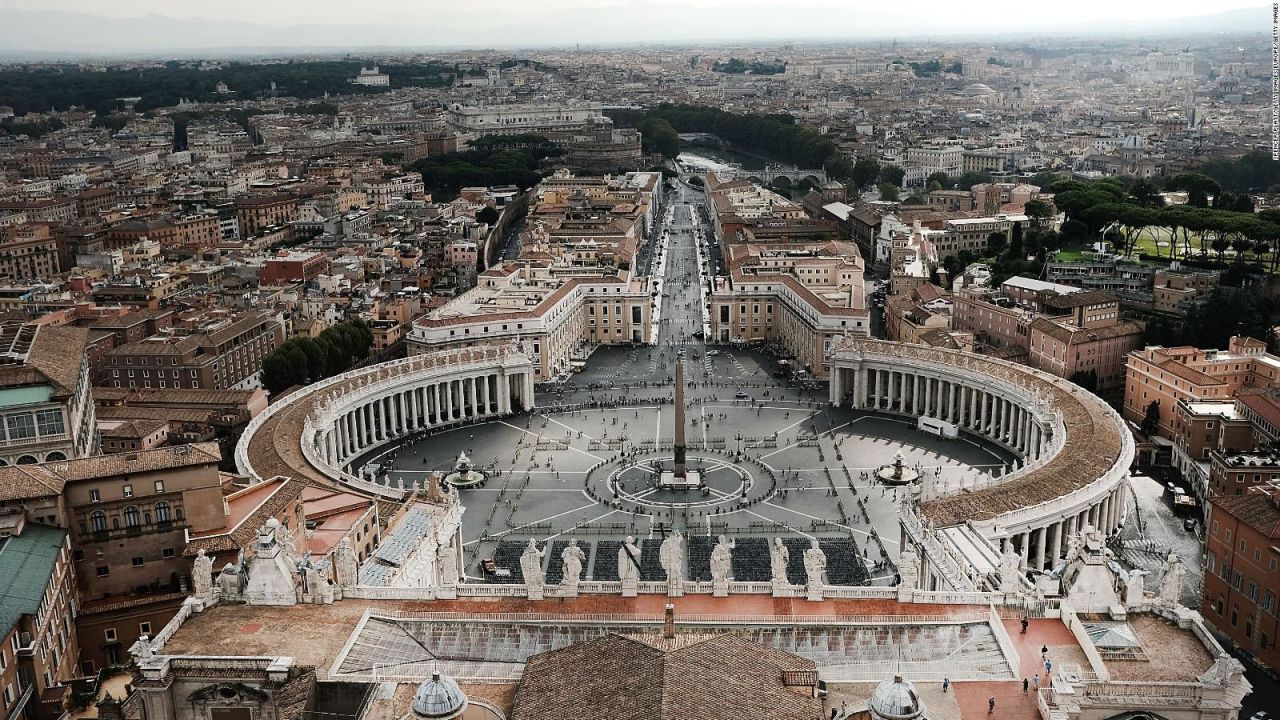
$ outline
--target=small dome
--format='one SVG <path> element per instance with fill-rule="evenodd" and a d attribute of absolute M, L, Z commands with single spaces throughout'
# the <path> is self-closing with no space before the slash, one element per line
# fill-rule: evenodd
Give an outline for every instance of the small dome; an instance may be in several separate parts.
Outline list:
<path fill-rule="evenodd" d="M 965 87 L 960 92 L 961 95 L 971 96 L 984 95 L 990 95 L 995 93 L 995 91 L 987 85 L 982 83 L 975 83 Z"/>
<path fill-rule="evenodd" d="M 452 679 L 435 672 L 430 680 L 424 681 L 419 685 L 414 695 L 412 706 L 413 714 L 420 718 L 447 720 L 459 717 L 466 708 L 468 703 L 467 697 Z"/>
<path fill-rule="evenodd" d="M 867 706 L 871 716 L 877 720 L 915 720 L 923 716 L 923 704 L 914 686 L 897 674 L 892 680 L 881 683 L 872 694 Z"/>

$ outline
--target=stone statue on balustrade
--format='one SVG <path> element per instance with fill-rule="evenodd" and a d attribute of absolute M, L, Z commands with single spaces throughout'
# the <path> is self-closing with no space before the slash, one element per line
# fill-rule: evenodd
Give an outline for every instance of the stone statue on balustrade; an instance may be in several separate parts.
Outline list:
<path fill-rule="evenodd" d="M 920 583 L 921 558 L 914 544 L 908 541 L 903 546 L 898 559 L 898 567 L 899 581 L 898 585 L 899 601 L 909 601 L 912 592 L 918 588 Z"/>
<path fill-rule="evenodd" d="M 349 537 L 344 536 L 338 543 L 335 553 L 335 577 L 337 584 L 340 589 L 350 588 L 356 586 L 358 582 L 358 565 L 355 552 Z"/>
<path fill-rule="evenodd" d="M 1171 607 L 1178 605 L 1181 591 L 1186 572 L 1186 568 L 1177 554 L 1170 552 L 1164 563 L 1158 585 L 1158 597 L 1161 602 Z"/>
<path fill-rule="evenodd" d="M 135 663 L 139 664 L 155 656 L 154 648 L 151 639 L 148 635 L 144 634 L 130 647 L 129 652 Z"/>
<path fill-rule="evenodd" d="M 1021 588 L 1021 557 L 1013 548 L 1010 542 L 999 560 L 1000 592 L 1008 594 L 1014 594 L 1019 592 Z"/>
<path fill-rule="evenodd" d="M 635 597 L 638 593 L 640 558 L 640 550 L 635 544 L 635 538 L 628 535 L 618 553 L 618 573 L 621 581 L 623 597 Z"/>
<path fill-rule="evenodd" d="M 539 550 L 535 539 L 530 539 L 520 559 L 520 564 L 527 591 L 528 600 L 540 600 L 544 598 L 545 576 L 542 567 L 542 562 L 546 551 Z"/>
<path fill-rule="evenodd" d="M 562 596 L 577 597 L 581 575 L 586 559 L 585 553 L 578 545 L 576 539 L 571 539 L 568 546 L 563 550 L 561 555 L 563 568 L 560 586 Z"/>
<path fill-rule="evenodd" d="M 1138 608 L 1143 604 L 1144 598 L 1144 578 L 1149 572 L 1138 569 L 1133 569 L 1128 571 L 1124 578 L 1124 603 L 1126 608 L 1131 609 Z"/>
<path fill-rule="evenodd" d="M 194 588 L 194 597 L 207 600 L 213 597 L 213 561 L 202 547 L 198 552 L 194 562 L 192 576 Z"/>
<path fill-rule="evenodd" d="M 722 597 L 729 595 L 730 575 L 732 571 L 732 551 L 735 547 L 736 543 L 729 541 L 726 536 L 721 535 L 712 551 L 710 559 L 710 569 L 712 577 L 713 596 Z"/>
<path fill-rule="evenodd" d="M 820 547 L 818 539 L 812 539 L 810 548 L 804 552 L 803 560 L 806 573 L 806 596 L 808 600 L 819 601 L 823 599 L 824 583 L 823 576 L 827 567 L 827 560 L 824 552 Z"/>
<path fill-rule="evenodd" d="M 224 602 L 232 602 L 243 601 L 244 585 L 244 579 L 239 567 L 232 563 L 227 563 L 223 568 L 218 577 L 218 595 L 220 600 Z"/>
<path fill-rule="evenodd" d="M 684 588 L 685 574 L 684 564 L 685 556 L 684 539 L 676 529 L 662 543 L 660 547 L 659 558 L 667 579 L 669 597 L 682 597 Z"/>
<path fill-rule="evenodd" d="M 457 554 L 451 543 L 438 543 L 436 550 L 436 565 L 440 580 L 437 592 L 437 597 L 451 599 L 456 597 L 456 590 L 459 580 L 459 574 L 457 558 Z"/>
<path fill-rule="evenodd" d="M 788 579 L 789 551 L 781 537 L 775 537 L 770 547 L 771 582 L 775 594 L 791 587 Z"/>

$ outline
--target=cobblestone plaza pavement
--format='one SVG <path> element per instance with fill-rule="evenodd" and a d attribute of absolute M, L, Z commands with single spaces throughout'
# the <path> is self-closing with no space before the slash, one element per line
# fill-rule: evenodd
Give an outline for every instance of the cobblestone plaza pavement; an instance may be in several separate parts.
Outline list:
<path fill-rule="evenodd" d="M 614 487 L 607 482 L 613 462 L 587 474 L 591 466 L 618 458 L 620 448 L 638 448 L 641 457 L 670 457 L 670 452 L 650 452 L 654 442 L 670 446 L 675 420 L 671 385 L 574 391 L 538 397 L 540 404 L 612 402 L 624 396 L 634 403 L 616 407 L 571 409 L 540 408 L 532 413 L 428 436 L 369 457 L 395 483 L 420 480 L 431 471 L 448 471 L 463 450 L 489 477 L 484 486 L 462 490 L 463 528 L 468 574 L 480 575 L 479 560 L 489 556 L 519 579 L 518 557 L 528 539 L 563 544 L 571 538 L 601 551 L 599 563 L 589 554 L 583 577 L 607 580 L 616 574 L 616 543 L 633 534 L 643 547 L 642 575 L 657 567 L 657 544 L 671 524 L 690 535 L 690 578 L 705 577 L 706 557 L 717 534 L 726 533 L 759 547 L 764 581 L 768 571 L 762 537 L 783 536 L 805 547 L 812 536 L 827 541 L 852 538 L 864 558 L 864 568 L 849 568 L 855 582 L 892 579 L 892 568 L 876 562 L 896 558 L 898 539 L 895 493 L 906 492 L 872 482 L 870 474 L 902 454 L 906 466 L 918 467 L 934 482 L 969 483 L 983 474 L 1001 469 L 1010 456 L 997 446 L 968 437 L 947 441 L 921 431 L 905 419 L 852 411 L 809 399 L 809 392 L 765 382 L 736 381 L 720 365 L 751 367 L 769 362 L 763 355 L 739 353 L 713 359 L 710 374 L 728 384 L 690 387 L 688 417 L 691 468 L 727 465 L 742 469 L 749 478 L 744 484 L 739 473 L 707 472 L 707 490 L 656 490 L 634 466 L 620 476 L 622 508 L 608 506 Z M 627 352 L 599 352 L 592 359 L 593 366 L 612 367 Z M 554 566 L 560 550 L 554 547 L 548 557 Z M 745 483 L 747 506 L 737 494 Z M 732 462 L 740 447 L 744 453 L 742 462 Z M 559 568 L 549 567 L 549 577 L 557 577 Z"/>

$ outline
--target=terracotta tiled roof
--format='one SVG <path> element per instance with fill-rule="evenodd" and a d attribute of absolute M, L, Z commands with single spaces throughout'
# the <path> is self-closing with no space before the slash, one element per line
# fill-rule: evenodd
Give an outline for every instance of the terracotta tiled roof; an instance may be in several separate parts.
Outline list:
<path fill-rule="evenodd" d="M 165 469 L 217 463 L 222 459 L 218 443 L 208 442 L 165 447 L 143 451 L 97 456 L 45 464 L 51 470 L 68 482 L 107 476 L 139 473 Z"/>
<path fill-rule="evenodd" d="M 822 713 L 822 701 L 784 686 L 783 672 L 817 669 L 813 661 L 750 642 L 728 633 L 710 636 L 698 635 L 690 639 L 612 635 L 534 656 L 528 662 L 514 702 L 512 720 L 559 720 L 563 718 L 591 718 L 595 720 L 657 720 L 695 718 L 702 720 L 738 720 L 742 718 L 769 718 L 773 720 L 818 720 Z"/>
<path fill-rule="evenodd" d="M 241 549 L 248 545 L 256 535 L 257 530 L 269 519 L 278 515 L 291 503 L 297 500 L 307 486 L 307 481 L 281 478 L 280 485 L 261 506 L 233 527 L 223 529 L 222 533 L 190 538 L 184 553 L 189 556 L 195 556 L 201 548 L 211 555 Z"/>
<path fill-rule="evenodd" d="M 14 466 L 0 467 L 0 502 L 21 500 L 61 495 L 66 481 L 59 475 L 40 465 L 16 465 Z"/>
<path fill-rule="evenodd" d="M 1213 497 L 1210 501 L 1225 513 L 1272 539 L 1280 539 L 1280 509 L 1277 505 L 1277 500 L 1267 493 L 1256 490 L 1240 495 L 1228 495 Z"/>

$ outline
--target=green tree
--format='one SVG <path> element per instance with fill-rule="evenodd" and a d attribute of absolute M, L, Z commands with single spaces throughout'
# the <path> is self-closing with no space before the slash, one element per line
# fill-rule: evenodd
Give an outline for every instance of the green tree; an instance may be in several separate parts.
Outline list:
<path fill-rule="evenodd" d="M 1161 416 L 1159 401 L 1153 400 L 1146 407 L 1143 419 L 1140 425 L 1141 431 L 1146 435 L 1150 436 L 1154 435 L 1158 432 Z"/>
<path fill-rule="evenodd" d="M 901 188 L 905 175 L 905 170 L 895 165 L 885 165 L 880 168 L 879 179 L 880 183 L 889 183 Z"/>
<path fill-rule="evenodd" d="M 873 184 L 880 175 L 880 166 L 878 162 L 872 159 L 864 158 L 856 161 L 853 167 L 853 171 L 852 180 L 858 189 L 866 188 Z"/>
<path fill-rule="evenodd" d="M 1129 193 L 1132 202 L 1142 207 L 1151 208 L 1157 208 L 1165 206 L 1165 202 L 1158 188 L 1148 180 L 1142 179 L 1135 182 Z"/>
<path fill-rule="evenodd" d="M 883 182 L 878 185 L 878 189 L 882 200 L 889 202 L 895 202 L 899 200 L 900 194 L 899 186 L 891 183 Z"/>
<path fill-rule="evenodd" d="M 926 179 L 926 184 L 931 185 L 937 183 L 940 189 L 945 189 L 950 187 L 951 181 L 946 172 L 938 171 L 930 174 Z"/>
<path fill-rule="evenodd" d="M 991 232 L 988 237 L 987 248 L 990 253 L 997 256 L 1001 255 L 1009 240 L 1003 232 Z"/>
<path fill-rule="evenodd" d="M 1047 202 L 1037 199 L 1025 203 L 1024 208 L 1024 212 L 1031 220 L 1033 226 L 1039 228 L 1045 227 L 1052 216 L 1052 208 Z"/>
<path fill-rule="evenodd" d="M 1209 207 L 1209 196 L 1215 196 L 1221 191 L 1221 187 L 1217 181 L 1206 175 L 1194 172 L 1187 172 L 1176 175 L 1169 179 L 1166 185 L 1169 189 L 1187 191 L 1189 204 L 1201 208 Z"/>

